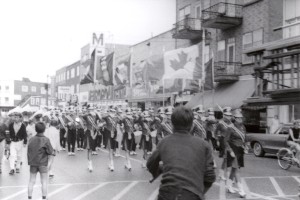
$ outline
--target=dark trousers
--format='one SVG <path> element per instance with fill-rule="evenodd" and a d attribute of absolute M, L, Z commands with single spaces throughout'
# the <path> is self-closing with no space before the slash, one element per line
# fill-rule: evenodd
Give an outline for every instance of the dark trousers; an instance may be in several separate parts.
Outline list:
<path fill-rule="evenodd" d="M 217 140 L 213 137 L 212 136 L 212 132 L 211 131 L 207 131 L 207 141 L 210 142 L 211 140 L 212 145 L 214 150 L 217 150 L 218 149 Z"/>
<path fill-rule="evenodd" d="M 94 146 L 98 147 L 101 147 L 102 139 L 102 135 L 97 135 L 96 138 L 96 145 Z"/>
<path fill-rule="evenodd" d="M 201 200 L 200 197 L 193 193 L 187 190 L 178 188 L 176 187 L 162 187 L 164 188 L 160 188 L 157 200 Z"/>
<path fill-rule="evenodd" d="M 69 137 L 68 140 L 68 152 L 74 152 L 75 148 L 76 140 L 76 135 L 75 134 L 71 134 L 67 137 Z"/>
<path fill-rule="evenodd" d="M 66 148 L 66 138 L 64 137 L 65 133 L 60 133 L 60 144 L 62 148 Z"/>
<path fill-rule="evenodd" d="M 79 133 L 77 136 L 77 148 L 83 148 L 84 140 L 84 134 Z"/>

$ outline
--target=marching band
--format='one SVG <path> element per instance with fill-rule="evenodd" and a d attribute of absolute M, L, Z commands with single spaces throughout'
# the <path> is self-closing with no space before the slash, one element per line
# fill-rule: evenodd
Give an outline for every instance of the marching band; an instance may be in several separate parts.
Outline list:
<path fill-rule="evenodd" d="M 124 166 L 128 171 L 132 170 L 130 156 L 136 155 L 136 148 L 141 149 L 143 158 L 142 167 L 145 168 L 147 160 L 149 156 L 163 138 L 173 133 L 171 118 L 173 107 L 160 107 L 155 112 L 154 108 L 149 108 L 143 111 L 139 108 L 125 108 L 110 106 L 106 109 L 102 109 L 88 105 L 80 107 L 71 107 L 63 109 L 40 110 L 30 116 L 27 128 L 22 120 L 22 113 L 18 112 L 10 114 L 11 122 L 7 127 L 8 134 L 4 134 L 8 144 L 9 142 L 10 164 L 11 170 L 9 174 L 20 173 L 21 155 L 23 147 L 26 145 L 28 139 L 36 134 L 33 127 L 35 122 L 43 121 L 46 125 L 48 131 L 48 135 L 53 132 L 57 135 L 55 143 L 55 151 L 65 151 L 67 147 L 68 156 L 75 156 L 75 148 L 78 151 L 87 150 L 87 164 L 89 172 L 93 172 L 92 155 L 97 155 L 97 150 L 105 147 L 108 151 L 108 168 L 112 173 L 115 169 L 114 162 L 114 157 L 120 156 L 120 149 L 125 150 L 125 162 Z M 192 109 L 194 113 L 194 119 L 192 128 L 190 134 L 203 139 L 210 143 L 213 150 L 219 151 L 219 157 L 223 158 L 223 162 L 221 166 L 219 175 L 220 179 L 228 180 L 228 175 L 225 170 L 233 164 L 229 162 L 230 153 L 234 153 L 238 156 L 244 154 L 239 150 L 245 147 L 243 139 L 245 132 L 241 122 L 241 113 L 235 114 L 233 119 L 231 108 L 226 107 L 221 110 L 222 118 L 215 117 L 215 112 L 212 107 L 205 110 L 201 104 Z M 230 136 L 236 139 L 242 138 L 239 143 L 238 147 L 231 146 Z M 234 168 L 243 167 L 243 162 L 239 156 L 239 163 Z M 228 192 L 232 192 L 231 184 L 232 175 L 229 180 Z M 54 176 L 51 169 L 49 174 L 50 178 Z M 53 131 L 55 126 L 57 131 Z M 0 174 L 1 172 L 1 163 L 0 165 Z"/>

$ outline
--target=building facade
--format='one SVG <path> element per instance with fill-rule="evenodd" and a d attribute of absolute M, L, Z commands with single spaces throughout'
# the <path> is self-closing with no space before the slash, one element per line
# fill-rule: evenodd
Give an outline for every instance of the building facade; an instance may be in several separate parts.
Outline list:
<path fill-rule="evenodd" d="M 268 121 L 267 106 L 249 106 L 242 101 L 253 96 L 258 85 L 257 81 L 254 80 L 253 75 L 255 72 L 256 60 L 255 55 L 246 53 L 248 50 L 257 48 L 267 43 L 279 41 L 282 37 L 282 31 L 274 31 L 275 28 L 282 26 L 284 19 L 284 1 L 278 0 L 205 0 L 201 1 L 193 0 L 177 0 L 176 13 L 177 11 L 177 21 L 174 27 L 176 31 L 173 37 L 189 39 L 192 43 L 197 42 L 202 42 L 201 55 L 207 54 L 214 59 L 214 78 L 215 86 L 214 93 L 208 91 L 205 95 L 200 95 L 194 98 L 190 105 L 204 104 L 204 107 L 213 107 L 218 109 L 217 105 L 224 106 L 230 106 L 236 109 L 242 109 L 245 116 L 245 123 L 248 127 L 250 131 L 264 131 L 263 129 L 267 127 Z M 234 89 L 239 96 L 239 100 L 235 99 L 229 100 L 229 95 L 225 95 L 225 91 L 229 92 Z M 247 93 L 246 90 L 251 91 Z"/>
<path fill-rule="evenodd" d="M 14 94 L 14 81 L 12 80 L 0 80 L 0 114 L 2 114 L 7 113 L 10 109 L 14 108 L 15 105 L 14 104 L 15 95 Z"/>
<path fill-rule="evenodd" d="M 48 83 L 34 82 L 31 81 L 27 78 L 23 78 L 21 81 L 17 80 L 14 81 L 14 97 L 15 95 L 14 102 L 14 106 L 19 106 L 23 107 L 27 104 L 29 104 L 32 106 L 36 106 L 38 107 L 42 105 L 47 105 L 47 100 L 48 102 L 48 106 L 55 106 L 55 101 L 53 101 L 53 97 L 50 101 L 51 93 L 51 89 Z"/>

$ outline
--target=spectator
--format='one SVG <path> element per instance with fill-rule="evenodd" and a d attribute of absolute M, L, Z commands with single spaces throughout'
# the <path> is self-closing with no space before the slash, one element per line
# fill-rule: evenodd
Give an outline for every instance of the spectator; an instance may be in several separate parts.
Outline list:
<path fill-rule="evenodd" d="M 6 131 L 8 131 L 8 128 L 4 122 L 4 120 L 1 116 L 0 119 L 0 175 L 2 172 L 2 167 L 1 169 L 2 164 L 1 163 L 3 158 L 5 147 Z"/>
<path fill-rule="evenodd" d="M 276 132 L 280 127 L 280 123 L 278 119 L 278 115 L 274 115 L 274 116 L 271 121 L 269 129 L 270 130 L 269 133 L 271 134 L 275 134 Z"/>
<path fill-rule="evenodd" d="M 44 136 L 45 128 L 45 124 L 42 122 L 38 122 L 35 126 L 36 132 L 37 132 L 36 136 L 32 137 L 29 142 L 28 147 L 27 158 L 28 156 L 28 164 L 30 167 L 30 178 L 28 186 L 28 199 L 32 199 L 32 195 L 34 184 L 35 186 L 36 176 L 39 171 L 40 172 L 40 176 L 42 187 L 42 199 L 46 199 L 47 194 L 48 180 L 48 162 L 49 158 L 51 155 L 55 156 L 55 153 L 51 145 L 49 138 L 48 138 Z"/>
<path fill-rule="evenodd" d="M 181 106 L 175 108 L 171 117 L 171 121 L 173 126 L 173 134 L 166 137 L 159 143 L 156 149 L 148 160 L 147 167 L 155 179 L 160 174 L 162 174 L 162 178 L 158 196 L 158 200 L 172 200 L 176 199 L 203 200 L 205 194 L 212 185 L 216 178 L 216 177 L 213 167 L 213 161 L 212 150 L 208 143 L 201 138 L 193 136 L 189 133 L 192 127 L 193 121 L 193 113 L 191 109 Z M 162 167 L 160 166 L 159 162 L 163 162 Z"/>

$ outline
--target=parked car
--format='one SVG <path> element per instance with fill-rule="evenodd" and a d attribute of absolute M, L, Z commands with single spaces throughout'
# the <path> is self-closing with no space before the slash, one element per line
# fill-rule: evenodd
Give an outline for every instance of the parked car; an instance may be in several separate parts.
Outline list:
<path fill-rule="evenodd" d="M 258 133 L 247 133 L 246 136 L 246 140 L 247 144 L 253 149 L 254 156 L 261 157 L 265 155 L 265 153 L 272 154 L 276 154 L 280 148 L 287 147 L 288 147 L 286 142 L 288 137 L 289 131 L 289 130 L 292 126 L 292 124 L 283 124 L 274 134 Z"/>

